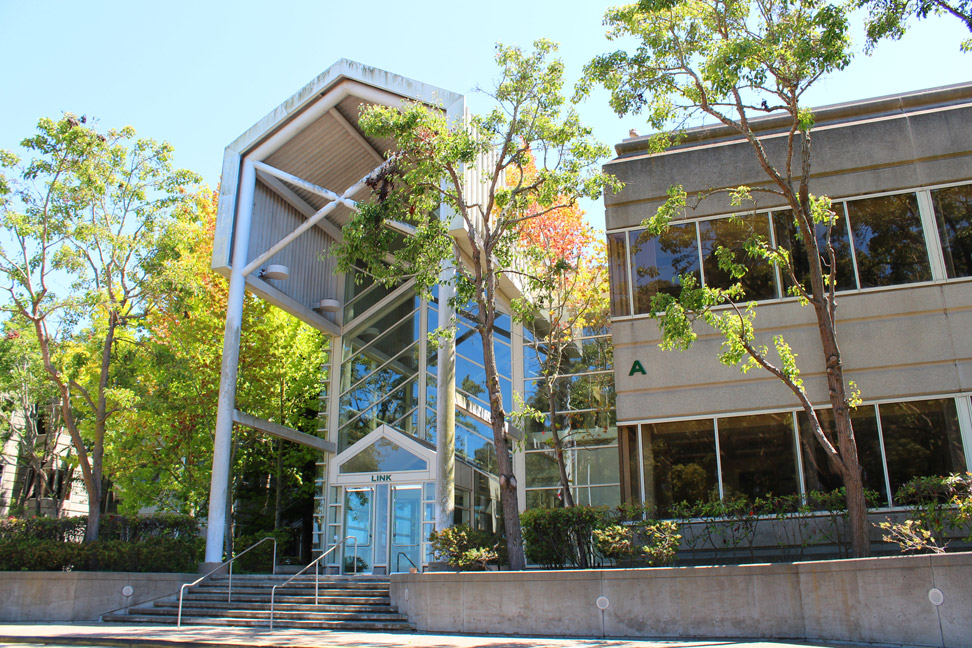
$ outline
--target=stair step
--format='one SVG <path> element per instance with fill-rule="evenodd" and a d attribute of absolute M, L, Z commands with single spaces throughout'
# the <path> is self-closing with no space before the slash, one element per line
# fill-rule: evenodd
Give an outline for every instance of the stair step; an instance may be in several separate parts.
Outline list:
<path fill-rule="evenodd" d="M 315 587 L 314 582 L 308 583 L 292 583 L 282 586 L 276 583 L 271 583 L 260 586 L 249 583 L 243 584 L 234 583 L 232 591 L 259 592 L 272 590 L 277 585 L 277 591 L 314 591 Z M 352 596 L 356 593 L 367 593 L 377 591 L 389 591 L 390 587 L 386 585 L 380 585 L 368 587 L 340 586 L 322 583 L 316 588 L 320 591 L 342 592 Z M 227 592 L 229 588 L 225 585 L 214 585 L 202 583 L 192 588 L 187 588 L 187 591 Z"/>
<path fill-rule="evenodd" d="M 405 622 L 391 621 L 387 622 L 375 621 L 335 621 L 278 619 L 275 613 L 274 622 L 274 627 L 313 628 L 343 630 L 413 631 L 414 627 Z M 187 617 L 183 615 L 182 625 L 203 625 L 249 627 L 267 627 L 269 623 L 268 619 L 258 619 L 227 617 Z M 103 617 L 104 621 L 131 624 L 145 623 L 152 624 L 175 625 L 175 617 L 144 615 L 110 614 Z"/>
<path fill-rule="evenodd" d="M 265 627 L 269 625 L 271 595 L 274 601 L 274 627 L 398 631 L 413 630 L 406 617 L 391 606 L 390 585 L 387 578 L 373 577 L 367 579 L 331 576 L 318 580 L 314 577 L 299 577 L 284 587 L 272 588 L 283 584 L 289 576 L 283 575 L 234 575 L 231 601 L 228 577 L 209 579 L 185 591 L 182 603 L 182 624 L 248 627 Z M 103 617 L 105 622 L 175 624 L 179 610 L 179 599 L 177 595 L 145 606 L 129 609 L 127 614 L 110 614 Z"/>
<path fill-rule="evenodd" d="M 349 612 L 317 611 L 305 609 L 299 610 L 279 610 L 275 608 L 274 613 L 274 619 L 280 618 L 310 620 L 353 620 L 376 621 L 407 621 L 406 617 L 390 609 L 382 612 Z M 234 618 L 263 619 L 269 620 L 270 614 L 269 609 L 255 609 L 251 610 L 238 608 L 227 610 L 215 608 L 195 608 L 188 611 L 185 607 L 182 614 L 183 620 L 192 617 L 216 617 L 225 616 Z M 131 612 L 140 616 L 144 615 L 173 617 L 177 616 L 177 609 L 165 608 L 139 608 Z"/>
<path fill-rule="evenodd" d="M 388 603 L 371 605 L 322 603 L 314 605 L 313 601 L 308 602 L 304 601 L 292 603 L 283 602 L 278 599 L 274 603 L 275 610 L 306 610 L 336 612 L 350 611 L 357 612 L 385 612 L 391 609 Z M 270 603 L 261 601 L 248 602 L 244 601 L 207 601 L 183 600 L 183 610 L 208 609 L 224 610 L 239 609 L 268 609 Z M 157 608 L 178 610 L 179 605 L 177 601 L 155 601 L 153 607 Z"/>
<path fill-rule="evenodd" d="M 183 599 L 185 605 L 192 601 L 212 601 L 258 603 L 269 605 L 270 601 L 270 594 L 260 595 L 249 594 L 239 595 L 235 591 L 231 601 L 227 601 L 227 595 L 214 595 L 199 593 L 185 595 Z M 390 596 L 353 596 L 353 597 L 326 595 L 322 594 L 318 599 L 323 603 L 337 605 L 375 605 L 390 604 Z M 314 604 L 314 595 L 292 596 L 278 594 L 274 599 L 275 603 Z M 174 600 L 178 602 L 178 596 Z"/>

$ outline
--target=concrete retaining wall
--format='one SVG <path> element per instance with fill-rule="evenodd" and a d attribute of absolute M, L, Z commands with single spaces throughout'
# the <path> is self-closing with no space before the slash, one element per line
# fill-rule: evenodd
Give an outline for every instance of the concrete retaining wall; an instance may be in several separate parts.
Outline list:
<path fill-rule="evenodd" d="M 139 603 L 160 596 L 177 593 L 183 583 L 190 582 L 198 578 L 198 574 L 106 572 L 0 572 L 0 621 L 19 622 L 98 621 L 101 615 L 111 610 Z M 125 596 L 123 591 L 126 586 L 133 588 L 130 596 Z"/>
<path fill-rule="evenodd" d="M 419 630 L 459 632 L 593 636 L 722 638 L 747 637 L 811 640 L 836 640 L 919 646 L 972 647 L 972 552 L 932 556 L 916 556 L 757 565 L 600 570 L 404 574 L 392 576 L 392 600 Z M 596 606 L 600 596 L 608 600 L 604 612 Z M 930 601 L 940 592 L 943 600 L 938 607 Z"/>

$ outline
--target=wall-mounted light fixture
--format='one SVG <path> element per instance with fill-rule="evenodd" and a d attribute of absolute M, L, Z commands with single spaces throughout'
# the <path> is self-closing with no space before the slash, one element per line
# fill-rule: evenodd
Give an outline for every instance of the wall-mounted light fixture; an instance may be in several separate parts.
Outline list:
<path fill-rule="evenodd" d="M 289 268 L 284 265 L 275 264 L 273 265 L 269 265 L 259 273 L 259 277 L 263 279 L 278 280 L 286 280 L 289 276 Z"/>
<path fill-rule="evenodd" d="M 341 302 L 335 299 L 322 299 L 313 309 L 320 312 L 334 313 L 339 311 L 341 307 Z"/>

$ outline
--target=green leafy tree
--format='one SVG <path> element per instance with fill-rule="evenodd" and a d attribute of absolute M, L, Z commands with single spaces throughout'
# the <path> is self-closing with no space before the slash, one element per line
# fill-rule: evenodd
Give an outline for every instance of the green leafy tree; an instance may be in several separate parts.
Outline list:
<path fill-rule="evenodd" d="M 116 348 L 131 342 L 135 326 L 174 283 L 171 260 L 178 255 L 181 223 L 172 208 L 184 199 L 183 186 L 198 181 L 194 173 L 172 169 L 172 146 L 146 139 L 136 139 L 132 127 L 100 133 L 82 118 L 67 114 L 60 120 L 40 119 L 37 133 L 20 143 L 32 158 L 22 164 L 12 153 L 0 154 L 0 215 L 6 236 L 0 249 L 0 268 L 8 297 L 4 308 L 27 322 L 37 342 L 46 376 L 57 389 L 62 424 L 70 435 L 89 499 L 86 541 L 97 540 L 104 483 L 105 439 L 111 417 L 133 405 L 133 391 L 117 381 Z"/>
<path fill-rule="evenodd" d="M 688 349 L 696 339 L 695 322 L 704 322 L 724 336 L 720 361 L 746 371 L 759 367 L 775 376 L 789 388 L 801 404 L 817 441 L 845 483 L 853 553 L 861 557 L 869 554 L 868 530 L 860 464 L 850 413 L 860 397 L 854 385 L 846 380 L 837 335 L 837 262 L 831 236 L 837 218 L 827 198 L 810 194 L 813 115 L 802 103 L 803 96 L 823 75 L 843 69 L 851 58 L 846 6 L 818 0 L 646 0 L 607 11 L 608 38 L 632 38 L 637 42 L 632 52 L 621 50 L 597 57 L 587 67 L 583 93 L 594 83 L 602 84 L 611 92 L 611 104 L 618 114 L 643 113 L 661 134 L 653 139 L 654 150 L 661 151 L 677 139 L 680 125 L 699 116 L 713 118 L 745 139 L 769 183 L 759 188 L 739 187 L 730 192 L 734 207 L 765 193 L 789 207 L 800 245 L 795 249 L 771 246 L 766 237 L 753 233 L 744 245 L 749 266 L 775 262 L 789 279 L 789 291 L 814 309 L 835 425 L 826 430 L 806 393 L 794 353 L 781 334 L 773 337 L 771 348 L 757 339 L 754 302 L 747 302 L 742 280 L 747 274 L 746 262 L 724 247 L 718 250 L 719 268 L 735 282 L 728 290 L 699 285 L 692 276 L 682 275 L 680 296 L 659 294 L 652 299 L 652 315 L 660 322 L 663 349 Z M 684 216 L 687 198 L 682 186 L 675 186 L 662 207 L 643 223 L 651 235 L 664 235 L 672 220 Z M 772 114 L 781 120 L 785 144 L 780 156 L 770 156 L 754 129 L 752 118 Z M 809 268 L 804 276 L 797 277 L 796 264 Z"/>
<path fill-rule="evenodd" d="M 70 489 L 74 468 L 69 447 L 65 448 L 58 443 L 60 430 L 56 391 L 44 376 L 42 363 L 36 347 L 23 324 L 13 317 L 4 324 L 0 345 L 0 448 L 13 451 L 8 455 L 5 451 L 0 457 L 4 472 L 22 471 L 20 490 L 11 494 L 10 501 L 0 502 L 0 507 L 6 507 L 6 512 L 15 514 L 26 513 L 24 509 L 27 499 L 32 496 L 35 502 L 34 515 L 42 515 L 42 498 L 50 498 L 54 505 L 54 512 L 58 511 Z"/>
<path fill-rule="evenodd" d="M 867 47 L 871 51 L 878 41 L 885 38 L 900 39 L 906 30 L 908 22 L 914 18 L 922 20 L 930 16 L 950 16 L 961 21 L 972 34 L 972 0 L 855 0 L 854 6 L 858 8 L 867 8 L 868 16 L 866 23 Z M 966 52 L 972 51 L 972 37 L 960 44 L 961 51 Z"/>
<path fill-rule="evenodd" d="M 572 392 L 577 391 L 574 381 L 563 378 L 574 371 L 573 363 L 583 361 L 584 344 L 578 340 L 586 330 L 603 328 L 606 323 L 608 286 L 607 279 L 606 247 L 584 221 L 582 211 L 576 209 L 552 212 L 543 217 L 527 221 L 521 229 L 521 241 L 525 248 L 526 265 L 529 269 L 528 295 L 514 304 L 517 315 L 534 331 L 534 345 L 525 352 L 534 354 L 543 380 L 536 394 L 525 406 L 526 414 L 539 422 L 549 420 L 550 441 L 558 467 L 560 486 L 565 507 L 575 506 L 567 466 L 567 449 L 574 444 L 568 418 L 560 416 L 562 408 L 583 409 L 594 408 L 594 403 L 579 403 Z M 553 239 L 560 245 L 548 243 Z M 568 424 L 562 428 L 561 419 Z"/>
<path fill-rule="evenodd" d="M 506 537 L 511 568 L 522 569 L 525 565 L 505 412 L 493 344 L 501 277 L 510 274 L 518 241 L 518 223 L 573 204 L 582 196 L 597 197 L 609 178 L 591 168 L 608 150 L 594 141 L 573 110 L 565 105 L 562 61 L 550 58 L 557 46 L 547 41 L 537 41 L 533 53 L 499 44 L 496 57 L 501 77 L 491 93 L 497 107 L 485 116 L 471 117 L 467 123 L 449 123 L 442 110 L 412 103 L 399 108 L 371 107 L 362 114 L 360 124 L 368 136 L 390 138 L 397 145 L 379 177 L 373 178 L 374 198 L 355 212 L 345 226 L 341 253 L 343 270 L 360 261 L 377 278 L 391 283 L 404 275 L 414 277 L 417 290 L 426 295 L 439 280 L 443 263 L 455 268 L 453 306 L 471 322 L 481 337 Z M 465 234 L 455 241 L 449 231 L 454 217 L 459 219 Z M 522 171 L 531 161 L 531 151 L 538 161 L 536 174 L 528 178 Z M 507 172 L 517 172 L 519 180 L 510 186 L 504 181 Z M 388 264 L 385 254 L 394 249 L 395 260 Z M 474 169 L 479 178 L 475 180 L 466 171 Z"/>
<path fill-rule="evenodd" d="M 226 281 L 210 268 L 216 210 L 215 193 L 203 190 L 179 205 L 189 226 L 180 243 L 182 251 L 175 263 L 184 282 L 165 296 L 143 323 L 147 334 L 130 361 L 133 373 L 138 374 L 139 407 L 123 412 L 115 423 L 119 433 L 111 438 L 112 478 L 123 497 L 122 508 L 133 512 L 144 506 L 193 515 L 207 505 L 227 292 Z M 237 406 L 246 412 L 315 435 L 321 379 L 327 356 L 325 337 L 288 314 L 252 296 L 247 296 L 243 313 Z M 314 457 L 312 450 L 237 426 L 234 439 L 233 482 L 231 496 L 248 532 L 266 531 L 285 524 L 285 510 L 312 500 Z"/>

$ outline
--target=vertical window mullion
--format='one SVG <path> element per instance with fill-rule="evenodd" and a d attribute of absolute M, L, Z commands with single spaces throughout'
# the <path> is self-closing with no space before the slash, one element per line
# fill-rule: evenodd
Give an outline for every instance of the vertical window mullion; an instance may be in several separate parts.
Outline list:
<path fill-rule="evenodd" d="M 798 411 L 791 412 L 795 450 L 795 459 L 797 466 L 798 485 L 800 498 L 802 503 L 806 505 L 806 489 L 802 455 L 802 445 L 800 442 L 800 433 L 798 415 Z"/>
<path fill-rule="evenodd" d="M 969 396 L 966 395 L 955 398 L 955 403 L 958 417 L 959 427 L 963 445 L 963 449 L 966 460 L 966 471 L 972 471 L 972 403 Z"/>
<path fill-rule="evenodd" d="M 849 240 L 849 244 L 853 269 L 854 269 L 855 281 L 855 288 L 860 289 L 861 285 L 856 254 L 856 247 L 852 224 L 850 217 L 849 202 L 843 202 L 843 208 L 844 216 L 846 220 L 847 230 L 847 235 Z"/>
<path fill-rule="evenodd" d="M 932 280 L 943 281 L 947 278 L 947 272 L 933 204 L 930 190 L 917 191 L 919 213 L 923 230 L 926 247 L 931 266 Z"/>
<path fill-rule="evenodd" d="M 637 434 L 637 445 L 638 457 L 640 494 L 640 502 L 644 505 L 646 501 L 646 487 L 644 475 L 644 450 L 642 445 L 643 441 L 642 429 L 643 425 L 640 424 L 636 426 Z"/>
<path fill-rule="evenodd" d="M 633 272 L 634 260 L 631 251 L 632 247 L 630 243 L 630 238 L 633 231 L 629 230 L 625 232 L 624 242 L 625 246 L 624 255 L 626 262 L 624 271 L 627 279 L 626 283 L 628 291 L 629 303 L 629 311 L 628 315 L 632 315 L 636 314 L 633 293 L 633 280 L 635 273 Z"/>
<path fill-rule="evenodd" d="M 719 434 L 719 429 L 718 418 L 713 418 L 713 425 L 715 440 L 715 450 L 719 495 L 720 501 L 724 501 L 724 492 L 720 445 Z"/>
<path fill-rule="evenodd" d="M 894 507 L 893 497 L 890 480 L 886 454 L 882 423 L 881 419 L 879 406 L 875 403 L 874 407 L 882 465 L 885 481 L 886 494 L 889 507 Z"/>
<path fill-rule="evenodd" d="M 786 291 L 784 290 L 784 286 L 782 272 L 778 264 L 774 263 L 774 272 L 776 280 L 776 290 L 777 298 L 781 299 L 786 297 Z M 774 248 L 779 248 L 779 246 L 775 232 L 775 226 L 773 216 L 773 212 L 767 212 L 766 216 L 769 222 L 770 245 Z"/>
<path fill-rule="evenodd" d="M 698 263 L 700 278 L 700 285 L 705 286 L 706 284 L 703 260 L 704 260 L 701 242 L 701 236 L 699 224 L 699 221 L 695 221 L 694 224 L 696 232 L 697 251 L 698 257 Z"/>

